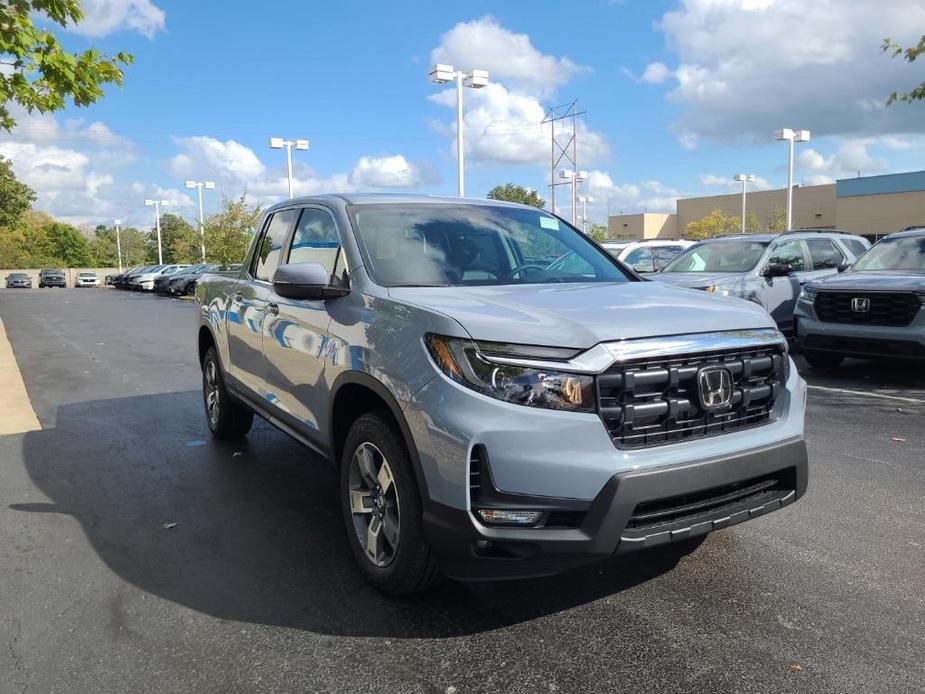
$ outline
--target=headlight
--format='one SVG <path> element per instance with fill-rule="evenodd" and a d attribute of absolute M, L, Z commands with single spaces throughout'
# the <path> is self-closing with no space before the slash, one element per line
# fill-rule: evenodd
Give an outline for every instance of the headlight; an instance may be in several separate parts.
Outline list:
<path fill-rule="evenodd" d="M 800 298 L 810 302 L 812 302 L 815 300 L 818 290 L 816 288 L 804 285 L 801 289 Z"/>
<path fill-rule="evenodd" d="M 706 286 L 705 291 L 709 293 L 713 293 L 724 296 L 737 296 L 733 288 L 728 286 L 716 285 L 711 285 L 707 287 Z"/>
<path fill-rule="evenodd" d="M 449 378 L 478 392 L 504 401 L 527 406 L 561 410 L 590 412 L 595 410 L 595 393 L 593 376 L 497 363 L 488 360 L 481 352 L 478 345 L 470 340 L 428 334 L 425 338 L 425 343 L 434 361 Z M 503 345 L 491 345 L 491 354 L 502 354 Z M 517 358 L 523 358 L 522 354 L 517 354 Z"/>

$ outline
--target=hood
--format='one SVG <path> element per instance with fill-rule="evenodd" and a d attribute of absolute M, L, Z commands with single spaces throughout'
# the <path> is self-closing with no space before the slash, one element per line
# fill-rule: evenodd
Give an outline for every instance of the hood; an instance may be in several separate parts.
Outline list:
<path fill-rule="evenodd" d="M 925 275 L 920 273 L 886 272 L 855 272 L 847 271 L 842 273 L 831 275 L 819 280 L 813 281 L 807 284 L 817 289 L 883 291 L 925 291 Z"/>
<path fill-rule="evenodd" d="M 644 281 L 615 284 L 522 285 L 463 287 L 389 288 L 391 298 L 447 315 L 459 322 L 474 339 L 536 345 L 587 348 L 601 341 L 729 330 L 776 327 L 772 319 L 760 306 L 737 299 L 708 295 L 702 292 L 665 286 L 657 282 Z"/>
<path fill-rule="evenodd" d="M 670 273 L 660 272 L 651 276 L 653 280 L 672 285 L 690 288 L 702 289 L 712 285 L 731 284 L 744 279 L 746 273 L 707 273 L 703 272 L 681 273 Z"/>

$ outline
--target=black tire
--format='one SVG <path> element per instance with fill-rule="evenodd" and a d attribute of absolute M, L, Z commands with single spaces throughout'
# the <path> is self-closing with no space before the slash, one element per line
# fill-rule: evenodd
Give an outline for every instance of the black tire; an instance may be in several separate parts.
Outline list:
<path fill-rule="evenodd" d="M 831 370 L 836 368 L 842 364 L 845 358 L 844 355 L 838 354 L 815 352 L 808 352 L 803 355 L 809 365 L 815 370 Z"/>
<path fill-rule="evenodd" d="M 224 383 L 223 374 L 215 347 L 209 347 L 202 361 L 203 385 L 203 396 L 209 430 L 217 438 L 226 440 L 242 438 L 250 431 L 253 420 L 253 411 L 245 405 L 234 399 L 228 392 Z"/>
<path fill-rule="evenodd" d="M 340 483 L 341 503 L 349 544 L 359 567 L 365 578 L 378 589 L 394 595 L 409 594 L 423 591 L 440 581 L 442 574 L 424 537 L 422 517 L 422 505 L 410 456 L 402 438 L 386 412 L 371 412 L 360 416 L 353 424 L 348 433 L 340 466 Z M 354 455 L 370 445 L 381 453 L 383 464 L 387 461 L 391 482 L 390 488 L 395 494 L 392 509 L 398 511 L 397 543 L 392 547 L 392 553 L 385 565 L 378 565 L 367 552 L 365 544 L 361 545 L 360 536 L 369 530 L 363 524 L 368 514 L 371 525 L 375 512 L 354 514 L 351 508 L 351 490 L 357 491 L 350 471 L 356 471 Z M 387 540 L 384 521 L 379 522 L 383 540 Z"/>

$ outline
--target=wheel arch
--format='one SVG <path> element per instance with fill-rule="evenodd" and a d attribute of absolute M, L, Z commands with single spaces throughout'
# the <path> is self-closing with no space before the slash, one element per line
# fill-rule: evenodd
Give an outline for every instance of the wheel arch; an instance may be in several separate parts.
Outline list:
<path fill-rule="evenodd" d="M 394 422 L 401 436 L 409 454 L 423 505 L 428 503 L 427 487 L 419 455 L 409 426 L 398 402 L 389 390 L 382 382 L 363 372 L 349 371 L 341 374 L 337 377 L 331 390 L 330 421 L 330 449 L 333 461 L 336 466 L 340 465 L 344 446 L 351 424 L 362 414 L 373 411 L 384 410 Z"/>
<path fill-rule="evenodd" d="M 216 340 L 210 328 L 205 325 L 200 325 L 198 336 L 198 356 L 200 367 L 202 364 L 209 347 L 214 347 L 218 349 Z"/>

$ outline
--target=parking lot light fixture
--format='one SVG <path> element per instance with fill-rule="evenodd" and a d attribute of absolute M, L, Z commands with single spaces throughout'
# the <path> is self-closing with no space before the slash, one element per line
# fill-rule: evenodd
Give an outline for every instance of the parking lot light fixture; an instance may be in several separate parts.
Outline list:
<path fill-rule="evenodd" d="M 786 214 L 786 229 L 792 229 L 792 200 L 794 145 L 795 142 L 806 142 L 810 141 L 810 131 L 806 130 L 795 130 L 787 128 L 776 130 L 774 134 L 774 139 L 778 141 L 788 141 L 788 178 L 787 191 Z"/>
<path fill-rule="evenodd" d="M 275 137 L 269 137 L 269 147 L 275 149 L 286 148 L 287 158 L 288 190 L 288 197 L 293 199 L 293 185 L 292 162 L 291 152 L 293 147 L 298 150 L 302 151 L 306 151 L 310 149 L 310 144 L 309 140 L 305 139 L 287 140 L 283 138 Z"/>
<path fill-rule="evenodd" d="M 117 218 L 114 223 L 116 233 L 117 249 L 118 265 L 119 273 L 123 273 L 123 268 L 121 248 L 120 234 L 120 230 L 121 220 Z"/>
<path fill-rule="evenodd" d="M 754 182 L 756 179 L 755 175 L 747 174 L 738 174 L 732 179 L 742 183 L 742 201 L 741 224 L 741 231 L 744 235 L 746 232 L 746 205 L 747 183 L 750 182 Z"/>
<path fill-rule="evenodd" d="M 204 226 L 203 205 L 202 192 L 203 188 L 210 190 L 215 189 L 215 183 L 211 181 L 202 181 L 186 180 L 185 187 L 189 189 L 196 188 L 198 192 L 199 220 L 199 224 L 201 239 L 201 262 L 206 263 L 206 252 L 204 238 Z"/>
<path fill-rule="evenodd" d="M 158 264 L 163 266 L 162 244 L 160 222 L 160 206 L 167 206 L 170 204 L 168 200 L 145 199 L 145 206 L 153 206 L 155 209 L 155 224 L 158 248 Z"/>
<path fill-rule="evenodd" d="M 453 66 L 444 64 L 436 64 L 431 67 L 429 74 L 430 81 L 437 84 L 443 84 L 454 80 L 456 88 L 457 132 L 457 193 L 459 197 L 464 197 L 465 190 L 464 181 L 463 126 L 463 87 L 478 89 L 487 86 L 489 82 L 489 76 L 486 70 L 474 69 L 468 73 L 456 70 Z"/>

